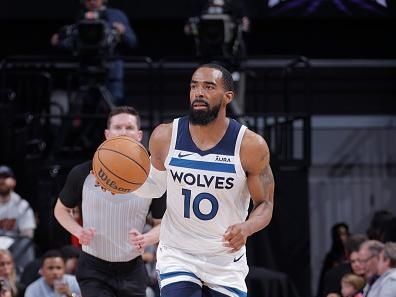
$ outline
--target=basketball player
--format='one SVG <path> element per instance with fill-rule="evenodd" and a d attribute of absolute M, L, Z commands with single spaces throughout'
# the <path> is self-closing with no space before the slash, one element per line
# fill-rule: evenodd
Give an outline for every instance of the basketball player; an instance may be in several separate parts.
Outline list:
<path fill-rule="evenodd" d="M 272 218 L 273 204 L 274 181 L 269 162 L 269 149 L 263 138 L 232 119 L 226 117 L 226 107 L 233 100 L 234 94 L 232 75 L 220 65 L 206 64 L 198 68 L 193 74 L 190 85 L 190 116 L 176 119 L 172 123 L 159 125 L 153 132 L 150 139 L 151 167 L 149 178 L 144 185 L 134 192 L 141 197 L 150 196 L 159 197 L 167 188 L 167 209 L 161 224 L 160 241 L 157 253 L 157 268 L 159 274 L 162 297 L 247 296 L 245 280 L 248 270 L 245 246 L 247 237 L 267 226 Z M 250 197 L 253 201 L 254 207 L 247 220 Z"/>
<path fill-rule="evenodd" d="M 89 161 L 74 167 L 69 174 L 55 206 L 55 216 L 63 227 L 79 239 L 83 251 L 79 259 L 76 276 L 84 297 L 112 296 L 123 297 L 144 297 L 148 281 L 146 269 L 141 257 L 141 253 L 146 245 L 150 245 L 158 242 L 159 234 L 159 223 L 165 208 L 165 199 L 150 200 L 141 198 L 131 193 L 125 194 L 113 194 L 104 191 L 97 185 L 94 175 L 90 173 L 93 162 Z M 140 116 L 134 108 L 125 106 L 113 108 L 108 117 L 107 128 L 104 132 L 106 139 L 118 136 L 127 136 L 141 142 L 142 134 L 140 127 Z M 150 208 L 156 226 L 146 234 L 141 235 Z M 82 203 L 82 209 L 83 227 L 71 215 L 72 209 Z M 139 248 L 129 242 L 132 238 L 139 236 Z"/>

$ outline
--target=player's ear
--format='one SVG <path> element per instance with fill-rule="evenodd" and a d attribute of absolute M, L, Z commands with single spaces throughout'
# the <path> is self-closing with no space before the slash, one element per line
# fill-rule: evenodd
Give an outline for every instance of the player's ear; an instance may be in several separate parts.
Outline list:
<path fill-rule="evenodd" d="M 230 103 L 233 100 L 234 96 L 234 92 L 232 91 L 227 91 L 224 93 L 224 97 L 226 105 Z"/>

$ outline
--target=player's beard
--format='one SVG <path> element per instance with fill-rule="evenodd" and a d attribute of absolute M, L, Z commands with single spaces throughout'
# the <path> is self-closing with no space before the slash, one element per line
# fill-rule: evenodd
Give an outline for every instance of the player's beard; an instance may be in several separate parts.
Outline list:
<path fill-rule="evenodd" d="M 221 103 L 210 108 L 209 104 L 202 100 L 197 99 L 190 105 L 189 116 L 189 120 L 192 125 L 200 125 L 204 126 L 207 125 L 216 119 L 220 110 L 221 104 Z M 207 108 L 206 110 L 196 110 L 193 108 L 193 104 L 195 103 L 198 102 L 206 104 Z"/>

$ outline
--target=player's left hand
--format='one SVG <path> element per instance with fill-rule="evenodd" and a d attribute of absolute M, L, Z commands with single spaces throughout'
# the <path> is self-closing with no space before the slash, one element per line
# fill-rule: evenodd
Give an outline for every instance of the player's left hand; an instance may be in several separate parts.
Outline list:
<path fill-rule="evenodd" d="M 248 235 L 248 233 L 246 229 L 245 228 L 243 223 L 239 223 L 241 224 L 237 224 L 229 226 L 223 236 L 224 244 L 223 243 L 224 246 L 229 248 L 229 252 L 231 253 L 236 252 L 242 248 L 246 243 Z"/>

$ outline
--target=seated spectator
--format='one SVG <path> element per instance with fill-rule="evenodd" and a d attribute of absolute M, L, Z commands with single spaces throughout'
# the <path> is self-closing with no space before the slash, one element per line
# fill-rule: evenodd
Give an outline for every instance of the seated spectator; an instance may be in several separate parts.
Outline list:
<path fill-rule="evenodd" d="M 2 165 L 4 166 L 0 166 L 0 234 L 12 236 L 26 236 L 33 239 L 34 232 L 36 225 L 34 214 L 28 202 L 20 197 L 14 190 L 16 183 L 15 175 L 10 167 Z"/>
<path fill-rule="evenodd" d="M 0 277 L 0 297 L 12 297 L 11 287 L 10 286 L 8 280 L 2 277 Z"/>
<path fill-rule="evenodd" d="M 359 250 L 359 260 L 364 270 L 364 275 L 366 282 L 366 284 L 363 291 L 363 295 L 366 296 L 370 291 L 373 285 L 376 281 L 378 277 L 377 267 L 379 259 L 379 256 L 383 249 L 385 245 L 381 242 L 376 240 L 368 240 L 362 244 Z"/>
<path fill-rule="evenodd" d="M 73 297 L 80 296 L 81 294 L 76 278 L 72 275 L 65 274 L 65 262 L 61 253 L 57 250 L 48 250 L 42 257 L 41 267 L 40 272 L 42 276 L 37 280 L 32 283 L 26 288 L 25 297 L 35 297 L 52 296 Z"/>
<path fill-rule="evenodd" d="M 377 265 L 377 272 L 380 277 L 376 280 L 372 286 L 371 290 L 368 292 L 367 297 L 392 297 L 396 296 L 396 242 L 387 242 L 384 246 L 384 248 L 379 255 L 379 259 Z"/>
<path fill-rule="evenodd" d="M 362 292 L 363 288 L 365 284 L 365 279 L 361 276 L 356 275 L 352 273 L 350 273 L 343 276 L 341 282 L 341 296 L 344 297 L 363 297 Z"/>
<path fill-rule="evenodd" d="M 12 297 L 22 297 L 24 293 L 24 286 L 20 283 L 17 280 L 17 276 L 15 264 L 12 255 L 10 251 L 4 249 L 0 249 L 0 276 L 1 278 L 6 280 Z"/>
<path fill-rule="evenodd" d="M 341 296 L 341 280 L 343 276 L 349 273 L 353 273 L 360 276 L 364 276 L 364 270 L 362 266 L 359 261 L 359 251 L 361 244 L 367 240 L 366 236 L 362 234 L 356 234 L 349 237 L 345 244 L 345 249 L 349 260 L 331 269 L 326 273 L 324 277 L 323 288 L 323 292 L 319 292 L 318 296 L 325 296 L 330 297 L 332 293 L 337 296 Z"/>
<path fill-rule="evenodd" d="M 347 261 L 347 257 L 345 249 L 345 243 L 349 236 L 349 226 L 345 223 L 341 222 L 333 225 L 331 229 L 332 244 L 330 249 L 327 253 L 323 261 L 319 282 L 318 288 L 318 292 L 323 292 L 323 285 L 325 274 L 331 269 Z"/>

